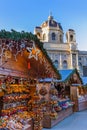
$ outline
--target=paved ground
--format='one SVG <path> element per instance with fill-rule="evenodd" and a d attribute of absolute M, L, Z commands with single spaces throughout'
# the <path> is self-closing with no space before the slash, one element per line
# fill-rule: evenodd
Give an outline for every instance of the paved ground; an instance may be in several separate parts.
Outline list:
<path fill-rule="evenodd" d="M 75 113 L 70 116 L 59 123 L 57 123 L 59 124 L 55 126 L 50 129 L 51 130 L 87 130 L 87 109 L 86 111 L 78 112 Z M 42 128 L 44 129 L 42 130 L 50 130 L 48 129 Z"/>

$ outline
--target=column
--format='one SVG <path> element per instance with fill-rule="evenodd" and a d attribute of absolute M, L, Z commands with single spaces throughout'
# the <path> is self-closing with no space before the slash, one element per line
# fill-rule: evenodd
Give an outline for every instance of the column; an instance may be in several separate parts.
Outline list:
<path fill-rule="evenodd" d="M 77 69 L 79 69 L 78 60 L 78 52 L 76 55 L 76 59 L 77 63 L 76 61 L 77 65 Z"/>
<path fill-rule="evenodd" d="M 62 69 L 62 57 L 60 52 L 60 69 Z"/>
<path fill-rule="evenodd" d="M 71 70 L 73 67 L 72 58 L 72 54 L 71 52 L 70 57 L 71 64 L 70 66 Z"/>

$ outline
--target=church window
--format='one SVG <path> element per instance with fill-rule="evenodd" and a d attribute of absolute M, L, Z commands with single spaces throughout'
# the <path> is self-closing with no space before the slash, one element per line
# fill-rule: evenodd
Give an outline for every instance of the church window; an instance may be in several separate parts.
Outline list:
<path fill-rule="evenodd" d="M 53 31 L 52 36 L 52 40 L 56 40 L 56 35 Z"/>

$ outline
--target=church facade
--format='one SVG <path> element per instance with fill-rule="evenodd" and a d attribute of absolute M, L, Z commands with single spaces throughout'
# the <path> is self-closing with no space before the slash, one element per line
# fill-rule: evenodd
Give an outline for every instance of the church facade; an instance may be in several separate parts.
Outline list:
<path fill-rule="evenodd" d="M 66 42 L 64 42 L 64 34 L 63 29 L 60 23 L 59 23 L 55 20 L 54 19 L 52 15 L 50 15 L 47 20 L 42 23 L 41 26 L 39 26 L 35 27 L 34 32 L 35 36 L 36 34 L 38 38 L 39 38 L 42 43 L 43 41 L 43 45 L 51 59 L 58 70 L 63 69 L 70 69 L 77 68 L 81 75 L 83 76 L 87 76 L 87 72 L 86 74 L 87 68 L 87 51 L 82 51 L 78 50 L 76 39 L 76 35 L 74 30 L 72 29 L 68 29 L 68 30 L 65 35 L 66 37 Z"/>

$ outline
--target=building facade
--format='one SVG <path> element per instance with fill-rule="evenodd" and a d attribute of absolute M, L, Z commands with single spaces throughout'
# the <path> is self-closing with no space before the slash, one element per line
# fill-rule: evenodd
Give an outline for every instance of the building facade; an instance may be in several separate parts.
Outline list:
<path fill-rule="evenodd" d="M 34 32 L 40 40 L 40 41 L 44 43 L 43 45 L 45 49 L 46 49 L 48 54 L 52 60 L 54 64 L 58 70 L 61 69 L 70 69 L 77 68 L 82 76 L 83 75 L 85 71 L 84 71 L 87 67 L 86 68 L 87 64 L 87 52 L 85 51 L 79 51 L 77 47 L 76 39 L 76 35 L 74 30 L 72 29 L 68 29 L 68 30 L 65 35 L 66 37 L 66 42 L 64 42 L 64 34 L 63 29 L 60 23 L 59 23 L 55 20 L 54 19 L 52 15 L 50 15 L 47 20 L 48 21 L 44 21 L 41 25 L 42 26 L 39 26 L 35 27 Z M 84 75 L 86 76 L 86 74 Z"/>

